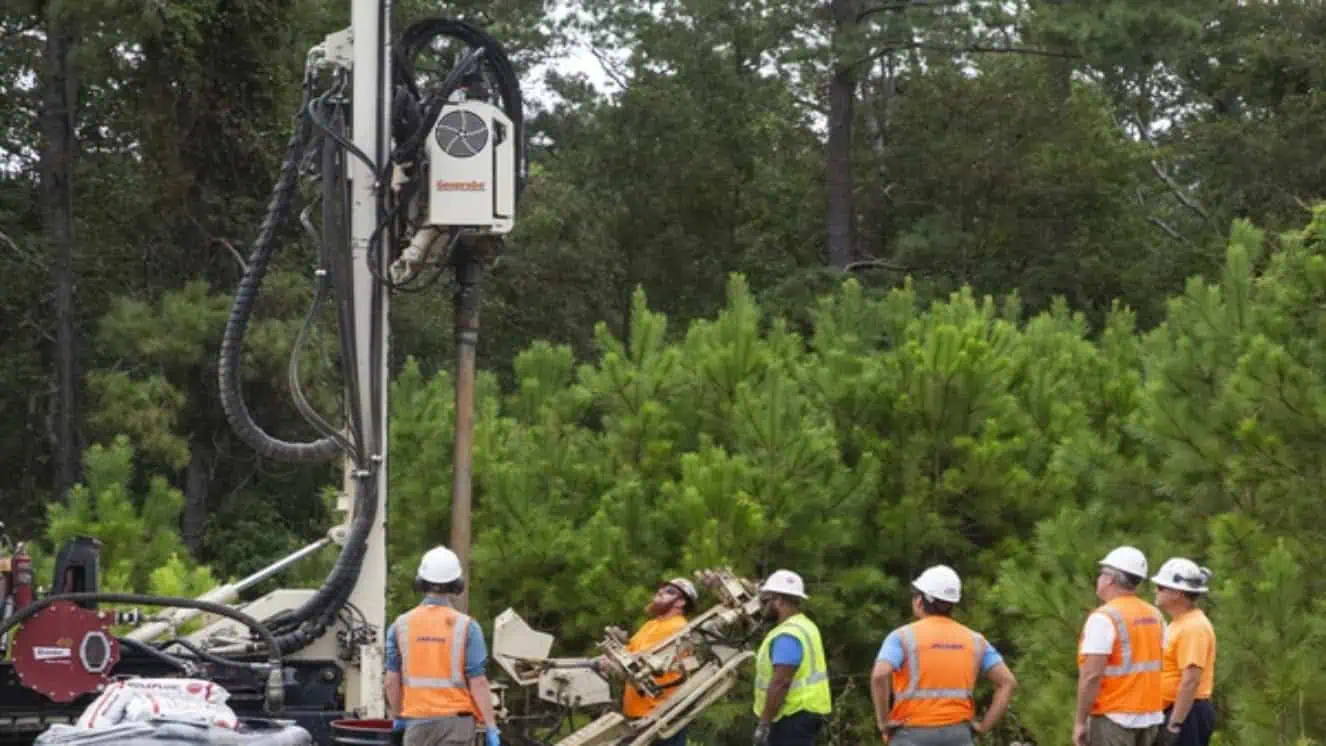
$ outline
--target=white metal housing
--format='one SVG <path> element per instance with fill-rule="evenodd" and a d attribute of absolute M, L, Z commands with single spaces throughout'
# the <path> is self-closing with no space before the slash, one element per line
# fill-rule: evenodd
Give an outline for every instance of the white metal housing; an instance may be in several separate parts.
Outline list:
<path fill-rule="evenodd" d="M 482 101 L 464 101 L 448 104 L 443 110 L 427 141 L 429 163 L 428 224 L 505 234 L 514 226 L 517 178 L 515 130 L 511 121 L 501 109 Z"/>

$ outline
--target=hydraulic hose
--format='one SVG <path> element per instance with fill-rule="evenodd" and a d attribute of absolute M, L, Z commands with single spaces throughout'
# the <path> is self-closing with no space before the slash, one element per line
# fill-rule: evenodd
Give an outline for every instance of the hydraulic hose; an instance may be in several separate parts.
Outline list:
<path fill-rule="evenodd" d="M 277 227 L 289 214 L 299 165 L 310 130 L 307 114 L 309 96 L 306 88 L 305 99 L 289 143 L 277 182 L 273 189 L 265 216 L 234 298 L 222 339 L 218 369 L 220 397 L 228 421 L 235 433 L 248 445 L 263 456 L 296 463 L 312 463 L 329 461 L 341 453 L 342 448 L 335 438 L 326 437 L 310 442 L 291 442 L 276 438 L 265 432 L 251 416 L 243 396 L 239 371 L 243 342 L 255 301 L 274 251 L 274 235 Z"/>
<path fill-rule="evenodd" d="M 181 659 L 166 653 L 140 641 L 129 638 L 117 638 L 118 642 L 123 646 L 167 664 L 186 675 L 191 675 L 193 671 L 191 664 Z"/>

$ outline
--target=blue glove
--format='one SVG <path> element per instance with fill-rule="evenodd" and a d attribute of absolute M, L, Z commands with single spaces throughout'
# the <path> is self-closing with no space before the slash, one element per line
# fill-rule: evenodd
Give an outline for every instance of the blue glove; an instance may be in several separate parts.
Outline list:
<path fill-rule="evenodd" d="M 489 726 L 485 732 L 485 746 L 500 746 L 501 742 L 500 737 L 500 732 L 498 728 L 494 726 Z"/>
<path fill-rule="evenodd" d="M 405 730 L 409 722 L 400 718 L 394 718 L 393 721 L 393 732 L 401 731 Z"/>

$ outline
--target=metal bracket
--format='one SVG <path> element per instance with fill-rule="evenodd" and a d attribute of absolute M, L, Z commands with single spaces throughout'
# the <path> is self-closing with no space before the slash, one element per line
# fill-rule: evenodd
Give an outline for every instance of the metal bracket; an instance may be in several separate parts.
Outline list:
<path fill-rule="evenodd" d="M 353 29 L 348 27 L 328 35 L 323 42 L 310 49 L 306 63 L 310 67 L 318 67 L 337 66 L 348 70 L 353 68 Z"/>

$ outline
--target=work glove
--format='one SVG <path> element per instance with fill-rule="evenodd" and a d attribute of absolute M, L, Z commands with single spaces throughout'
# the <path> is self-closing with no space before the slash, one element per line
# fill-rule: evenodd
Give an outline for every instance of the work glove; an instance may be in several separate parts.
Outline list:
<path fill-rule="evenodd" d="M 409 722 L 400 718 L 393 719 L 393 724 L 392 728 L 393 732 L 396 732 L 405 730 Z"/>
<path fill-rule="evenodd" d="M 752 746 L 767 746 L 770 734 L 770 724 L 766 722 L 760 722 L 754 732 L 752 740 Z"/>
<path fill-rule="evenodd" d="M 485 746 L 500 746 L 501 742 L 499 729 L 493 725 L 485 729 Z"/>

